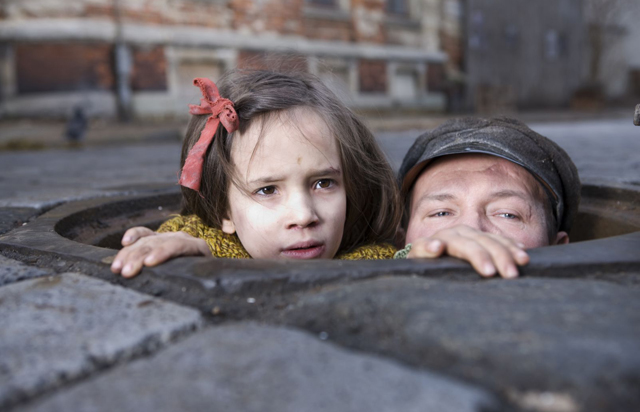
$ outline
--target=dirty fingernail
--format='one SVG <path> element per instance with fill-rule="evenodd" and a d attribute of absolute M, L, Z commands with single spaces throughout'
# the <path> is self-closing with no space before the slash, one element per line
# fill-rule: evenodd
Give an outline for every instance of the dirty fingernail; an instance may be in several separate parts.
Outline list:
<path fill-rule="evenodd" d="M 515 278 L 518 276 L 518 272 L 516 268 L 512 266 L 511 266 L 507 268 L 506 277 L 509 278 Z"/>
<path fill-rule="evenodd" d="M 437 240 L 435 240 L 429 243 L 428 248 L 429 251 L 434 253 L 438 252 L 441 245 L 441 242 Z"/>
<path fill-rule="evenodd" d="M 527 253 L 523 251 L 519 251 L 518 253 L 517 251 L 517 258 L 521 259 L 525 259 L 529 256 L 528 255 Z"/>

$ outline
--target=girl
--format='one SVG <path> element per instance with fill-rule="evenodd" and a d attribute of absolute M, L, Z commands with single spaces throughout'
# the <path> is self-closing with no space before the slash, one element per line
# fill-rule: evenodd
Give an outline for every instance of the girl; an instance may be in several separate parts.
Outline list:
<path fill-rule="evenodd" d="M 302 73 L 285 74 L 276 72 L 234 70 L 222 77 L 219 91 L 209 79 L 194 79 L 204 95 L 200 106 L 190 106 L 193 116 L 188 127 L 181 156 L 183 208 L 181 215 L 164 223 L 156 233 L 144 228 L 131 228 L 123 238 L 123 248 L 112 263 L 112 271 L 127 277 L 135 275 L 143 265 L 153 266 L 175 256 L 200 254 L 234 258 L 294 258 L 384 259 L 392 257 L 395 250 L 390 244 L 381 243 L 393 238 L 399 219 L 400 211 L 394 175 L 372 134 L 338 98 L 316 78 Z"/>

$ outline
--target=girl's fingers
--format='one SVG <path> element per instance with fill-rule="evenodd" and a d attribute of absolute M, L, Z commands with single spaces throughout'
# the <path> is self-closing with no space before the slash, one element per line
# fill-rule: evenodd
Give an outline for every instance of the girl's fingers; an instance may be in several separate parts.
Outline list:
<path fill-rule="evenodd" d="M 123 268 L 121 272 L 121 275 L 126 278 L 130 278 L 136 276 L 141 270 L 143 266 L 143 261 L 139 259 L 135 260 L 132 260 L 126 263 Z"/>
<path fill-rule="evenodd" d="M 152 232 L 155 236 L 147 236 L 146 231 L 141 230 L 131 232 L 135 235 L 140 234 L 144 235 L 130 246 L 126 246 L 117 254 L 111 267 L 113 273 L 119 273 L 124 277 L 132 277 L 138 274 L 142 270 L 143 266 L 155 266 L 177 256 L 190 255 L 209 255 L 208 247 L 205 241 L 201 239 L 197 239 L 183 232 L 156 234 Z M 147 229 L 145 228 L 133 228 L 136 229 Z"/>
<path fill-rule="evenodd" d="M 128 229 L 123 236 L 121 243 L 124 246 L 130 246 L 138 240 L 143 237 L 155 235 L 155 232 L 145 227 L 133 227 L 135 228 Z"/>

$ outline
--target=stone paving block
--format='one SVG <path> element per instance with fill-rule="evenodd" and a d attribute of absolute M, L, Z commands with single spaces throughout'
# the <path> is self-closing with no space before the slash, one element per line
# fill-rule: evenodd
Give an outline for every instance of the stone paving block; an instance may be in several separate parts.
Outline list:
<path fill-rule="evenodd" d="M 419 367 L 424 367 L 487 387 L 522 407 L 538 395 L 546 393 L 573 406 L 567 410 L 639 410 L 640 403 L 640 274 L 628 274 L 628 281 L 620 284 L 605 281 L 584 279 L 524 278 L 511 281 L 497 279 L 469 281 L 403 277 L 383 278 L 346 285 L 327 286 L 323 291 L 302 295 L 296 303 L 272 315 L 268 320 L 303 328 L 315 333 L 326 333 L 329 339 L 348 347 L 389 356 Z"/>
<path fill-rule="evenodd" d="M 9 231 L 16 227 L 21 225 L 38 214 L 38 209 L 25 207 L 19 207 L 17 208 L 0 208 L 0 235 Z"/>
<path fill-rule="evenodd" d="M 38 401 L 19 411 L 79 410 L 84 411 L 241 411 L 245 412 L 366 411 L 435 411 L 439 412 L 490 411 L 497 407 L 490 395 L 471 386 L 431 373 L 412 370 L 387 360 L 346 350 L 299 331 L 246 323 L 211 328 L 157 353 L 151 357 L 120 366 L 96 378 Z"/>
<path fill-rule="evenodd" d="M 192 330 L 200 324 L 201 318 L 199 312 L 79 274 L 65 274 L 24 281 L 0 288 L 0 408 L 28 398 L 65 382 L 88 374 L 100 368 L 134 355 L 157 348 L 177 335 Z"/>
<path fill-rule="evenodd" d="M 49 276 L 55 273 L 51 270 L 43 269 L 27 265 L 23 263 L 0 255 L 0 286 L 27 279 L 45 276 Z"/>
<path fill-rule="evenodd" d="M 180 143 L 134 144 L 94 147 L 66 150 L 27 151 L 21 152 L 0 152 L 0 207 L 21 207 L 34 208 L 42 211 L 68 201 L 148 191 L 148 185 L 170 187 L 176 185 L 176 174 L 179 169 Z"/>

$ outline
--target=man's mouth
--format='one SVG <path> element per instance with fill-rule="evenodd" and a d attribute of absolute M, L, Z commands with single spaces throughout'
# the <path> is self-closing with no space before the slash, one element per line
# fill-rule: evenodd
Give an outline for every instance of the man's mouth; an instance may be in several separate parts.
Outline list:
<path fill-rule="evenodd" d="M 324 251 L 326 247 L 322 243 L 315 241 L 307 241 L 305 242 L 300 242 L 289 246 L 281 252 L 281 255 L 286 258 L 295 259 L 312 259 L 320 257 Z"/>

